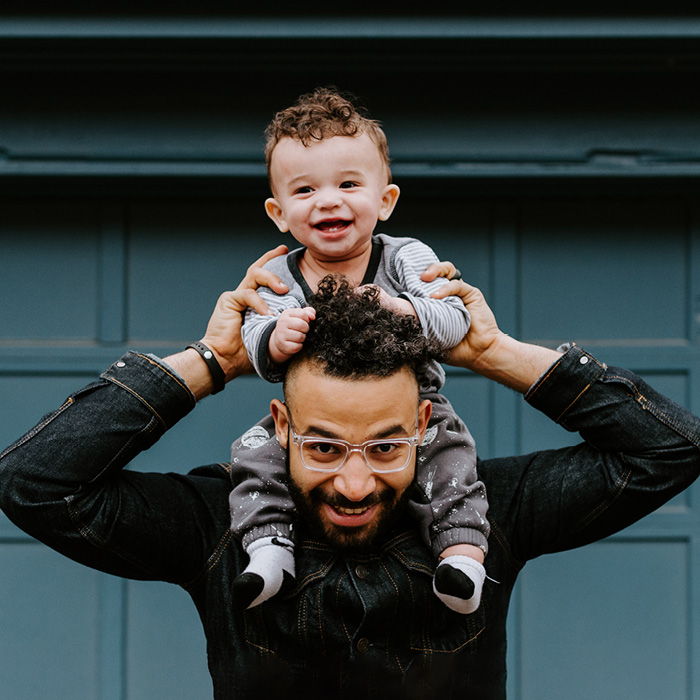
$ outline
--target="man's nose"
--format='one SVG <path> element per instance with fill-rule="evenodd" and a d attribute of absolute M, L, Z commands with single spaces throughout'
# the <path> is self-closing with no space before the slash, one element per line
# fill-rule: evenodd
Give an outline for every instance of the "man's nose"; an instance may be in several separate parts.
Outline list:
<path fill-rule="evenodd" d="M 334 489 L 351 501 L 360 501 L 367 496 L 375 491 L 376 487 L 376 481 L 375 476 L 366 463 L 363 456 L 357 452 L 351 452 L 342 468 L 336 475 L 334 481 Z"/>

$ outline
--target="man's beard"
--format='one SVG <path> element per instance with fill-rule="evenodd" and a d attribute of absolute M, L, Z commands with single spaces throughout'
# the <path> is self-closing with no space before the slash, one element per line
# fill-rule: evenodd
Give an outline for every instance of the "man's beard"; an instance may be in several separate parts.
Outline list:
<path fill-rule="evenodd" d="M 398 518 L 405 510 L 408 488 L 401 496 L 392 488 L 386 487 L 381 491 L 370 494 L 359 502 L 350 500 L 335 491 L 326 492 L 319 486 L 307 493 L 302 492 L 294 482 L 290 480 L 290 492 L 303 522 L 309 529 L 311 534 L 321 537 L 337 548 L 345 550 L 368 550 L 390 530 Z M 337 525 L 320 516 L 320 512 L 324 503 L 334 506 L 353 508 L 360 508 L 378 505 L 378 512 L 374 519 L 365 525 L 357 527 Z"/>

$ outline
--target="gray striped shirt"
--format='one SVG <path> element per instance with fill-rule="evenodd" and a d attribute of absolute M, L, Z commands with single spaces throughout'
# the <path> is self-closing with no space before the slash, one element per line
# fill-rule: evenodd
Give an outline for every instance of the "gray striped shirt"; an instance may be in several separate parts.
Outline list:
<path fill-rule="evenodd" d="M 439 260 L 430 247 L 414 238 L 397 238 L 377 233 L 373 238 L 372 256 L 362 284 L 376 284 L 391 295 L 407 299 L 414 307 L 424 333 L 443 349 L 449 349 L 459 343 L 468 331 L 470 321 L 469 314 L 460 298 L 432 299 L 429 295 L 448 281 L 441 277 L 429 283 L 422 281 L 419 275 L 431 264 Z M 266 287 L 257 289 L 272 313 L 263 316 L 248 308 L 243 329 L 243 339 L 251 361 L 260 376 L 270 381 L 281 381 L 284 368 L 277 367 L 270 361 L 267 349 L 270 336 L 275 326 L 277 317 L 286 309 L 305 307 L 312 292 L 299 270 L 298 261 L 304 250 L 299 248 L 266 263 L 265 267 L 279 276 L 289 289 L 287 294 L 279 296 Z M 444 383 L 444 371 L 436 361 L 421 382 L 421 391 L 438 390 Z"/>

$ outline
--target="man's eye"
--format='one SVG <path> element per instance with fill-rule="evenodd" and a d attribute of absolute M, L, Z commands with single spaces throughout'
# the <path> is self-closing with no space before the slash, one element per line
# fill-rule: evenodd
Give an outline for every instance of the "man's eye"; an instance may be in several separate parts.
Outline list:
<path fill-rule="evenodd" d="M 359 183 L 352 181 L 345 181 L 340 184 L 340 188 L 345 188 L 345 189 L 357 187 Z"/>
<path fill-rule="evenodd" d="M 308 449 L 321 456 L 328 456 L 337 454 L 339 451 L 337 446 L 333 444 L 321 442 L 308 443 Z"/>
<path fill-rule="evenodd" d="M 396 443 L 389 442 L 383 443 L 376 444 L 372 446 L 372 450 L 376 455 L 384 456 L 392 454 L 400 446 Z"/>

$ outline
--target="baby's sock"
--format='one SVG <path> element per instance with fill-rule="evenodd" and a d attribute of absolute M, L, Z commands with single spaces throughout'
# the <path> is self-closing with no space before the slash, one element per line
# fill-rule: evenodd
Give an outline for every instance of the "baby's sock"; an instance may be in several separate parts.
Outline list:
<path fill-rule="evenodd" d="M 250 557 L 250 562 L 244 571 L 233 580 L 233 591 L 235 604 L 240 609 L 252 608 L 274 596 L 283 589 L 287 590 L 294 582 L 295 576 L 294 546 L 291 540 L 277 535 L 256 540 L 248 546 L 247 551 Z"/>
<path fill-rule="evenodd" d="M 433 584 L 433 589 L 438 598 L 453 611 L 464 614 L 472 613 L 478 609 L 485 577 L 485 570 L 482 564 L 470 557 L 459 555 L 447 556 L 440 561 L 434 575 Z"/>

